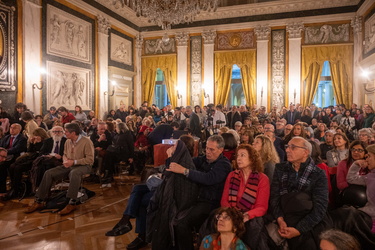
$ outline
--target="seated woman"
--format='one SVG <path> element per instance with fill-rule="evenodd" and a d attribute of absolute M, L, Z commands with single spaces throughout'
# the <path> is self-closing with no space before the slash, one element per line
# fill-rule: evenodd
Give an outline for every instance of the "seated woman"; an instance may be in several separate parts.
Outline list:
<path fill-rule="evenodd" d="M 349 154 L 347 158 L 339 162 L 337 169 L 336 179 L 337 183 L 337 187 L 340 191 L 341 192 L 342 191 L 349 186 L 347 179 L 348 170 L 353 163 L 355 161 L 364 159 L 365 156 L 367 152 L 366 149 L 366 145 L 363 141 L 356 140 L 351 143 L 349 147 Z"/>
<path fill-rule="evenodd" d="M 206 249 L 210 250 L 223 249 L 240 249 L 244 250 L 249 249 L 243 242 L 240 238 L 243 234 L 245 232 L 245 228 L 243 220 L 243 216 L 241 212 L 235 208 L 229 207 L 223 207 L 218 209 L 215 216 L 216 219 L 215 228 L 217 232 L 216 233 L 205 236 L 200 246 L 200 250 L 204 250 Z"/>
<path fill-rule="evenodd" d="M 349 141 L 345 134 L 341 133 L 336 133 L 334 136 L 333 140 L 334 144 L 334 149 L 331 150 L 327 152 L 326 157 L 327 155 L 327 165 L 330 167 L 336 167 L 340 161 L 344 160 L 348 157 L 349 149 L 348 151 L 349 145 Z"/>
<path fill-rule="evenodd" d="M 279 156 L 273 143 L 270 138 L 264 135 L 258 135 L 255 139 L 252 145 L 255 149 L 260 155 L 263 163 L 264 174 L 266 174 L 269 179 L 269 182 L 272 183 L 273 173 L 274 175 L 275 164 L 280 162 Z"/>
<path fill-rule="evenodd" d="M 270 192 L 270 186 L 268 177 L 263 172 L 263 163 L 260 154 L 250 145 L 240 145 L 237 149 L 235 167 L 236 170 L 229 174 L 226 180 L 221 202 L 221 206 L 226 207 L 234 207 L 243 213 L 246 231 L 242 239 L 251 249 L 265 249 L 266 244 L 265 239 L 262 235 L 263 225 L 263 217 L 267 211 Z"/>
<path fill-rule="evenodd" d="M 305 138 L 306 138 L 306 134 L 305 132 L 303 123 L 299 122 L 295 124 L 294 125 L 291 131 L 288 135 L 285 136 L 284 141 L 285 144 L 289 144 L 288 143 L 293 137 L 298 136 Z"/>
<path fill-rule="evenodd" d="M 223 137 L 225 144 L 224 148 L 223 155 L 228 158 L 228 160 L 232 163 L 235 159 L 235 152 L 238 145 L 236 140 L 233 134 L 229 133 L 224 133 L 220 135 Z"/>
<path fill-rule="evenodd" d="M 371 145 L 366 147 L 366 149 L 368 152 L 366 160 L 358 160 L 353 163 L 349 170 L 347 180 L 349 184 L 353 184 L 362 185 L 366 186 L 366 190 L 367 202 L 364 207 L 358 209 L 371 216 L 373 223 L 372 232 L 375 233 L 375 145 Z M 367 175 L 362 175 L 359 170 L 366 168 L 370 171 Z"/>
<path fill-rule="evenodd" d="M 21 196 L 20 192 L 22 177 L 22 173 L 31 170 L 33 162 L 39 155 L 39 152 L 43 145 L 44 140 L 50 138 L 46 131 L 42 128 L 36 128 L 33 132 L 30 138 L 30 142 L 26 153 L 18 157 L 14 163 L 10 166 L 9 171 L 10 176 L 11 180 L 11 189 L 3 199 L 6 200 L 12 199 Z"/>
<path fill-rule="evenodd" d="M 134 142 L 133 137 L 126 124 L 122 122 L 118 123 L 116 128 L 117 134 L 112 141 L 112 145 L 109 146 L 106 151 L 106 154 L 103 161 L 104 176 L 102 182 L 104 184 L 108 184 L 112 182 L 116 163 L 122 161 L 127 162 L 131 164 L 133 163 L 134 153 Z"/>
<path fill-rule="evenodd" d="M 146 234 L 146 220 L 147 208 L 153 195 L 155 191 L 155 188 L 149 189 L 146 183 L 135 185 L 130 195 L 127 206 L 120 221 L 114 226 L 114 228 L 106 233 L 106 236 L 117 236 L 122 235 L 132 230 L 132 225 L 130 222 L 130 218 L 136 218 L 136 228 L 135 232 L 138 233 L 138 237 L 131 243 L 126 247 L 129 249 L 137 249 L 143 247 L 147 244 L 145 240 Z M 192 158 L 194 151 L 194 139 L 190 136 L 182 135 L 179 140 L 183 142 L 187 149 L 188 153 Z M 172 158 L 173 151 L 173 147 L 167 150 L 167 155 Z M 166 163 L 168 163 L 172 160 L 169 157 Z M 163 164 L 162 169 L 166 168 Z"/>

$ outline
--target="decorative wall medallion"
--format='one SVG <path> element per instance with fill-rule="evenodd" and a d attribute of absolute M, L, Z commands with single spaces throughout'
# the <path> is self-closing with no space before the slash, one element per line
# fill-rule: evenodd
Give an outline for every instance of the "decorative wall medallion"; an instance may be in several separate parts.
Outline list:
<path fill-rule="evenodd" d="M 15 23 L 15 17 L 14 13 L 16 8 L 3 5 L 0 1 L 0 91 L 16 91 L 16 58 L 15 35 L 16 28 Z"/>
<path fill-rule="evenodd" d="M 133 64 L 132 61 L 132 42 L 126 39 L 115 34 L 111 33 L 110 48 L 110 58 L 111 60 L 126 64 L 131 66 Z"/>
<path fill-rule="evenodd" d="M 241 32 L 221 33 L 217 34 L 217 50 L 221 50 L 240 49 L 246 49 L 253 48 L 254 46 L 254 34 L 251 30 L 246 32 Z"/>
<path fill-rule="evenodd" d="M 305 39 L 304 43 L 307 44 L 325 44 L 332 43 L 349 42 L 350 37 L 349 36 L 349 24 L 332 25 L 328 25 L 327 24 L 320 26 L 306 27 L 305 30 Z"/>
<path fill-rule="evenodd" d="M 364 54 L 366 57 L 370 55 L 371 54 L 375 53 L 375 10 L 373 10 L 369 15 L 365 17 L 365 38 L 364 51 L 363 49 Z"/>
<path fill-rule="evenodd" d="M 175 39 L 170 37 L 168 41 L 163 41 L 163 39 L 159 38 L 161 39 L 144 40 L 144 45 L 145 43 L 144 49 L 144 53 L 145 55 L 156 54 L 162 54 L 175 53 L 176 51 Z"/>
<path fill-rule="evenodd" d="M 47 103 L 46 107 L 55 106 L 63 106 L 71 110 L 74 110 L 75 105 L 80 105 L 84 110 L 88 110 L 92 109 L 92 98 L 93 100 L 92 91 L 92 75 L 91 70 L 72 66 L 64 64 L 47 61 Z"/>
<path fill-rule="evenodd" d="M 191 47 L 191 82 L 190 87 L 191 85 L 191 105 L 193 106 L 202 104 L 201 103 L 201 95 L 202 91 L 201 87 L 202 71 L 202 37 L 200 36 L 192 36 L 194 37 L 190 37 Z"/>
<path fill-rule="evenodd" d="M 46 37 L 47 45 L 47 52 L 48 54 L 66 58 L 82 62 L 91 64 L 92 62 L 91 48 L 92 44 L 92 25 L 88 22 L 51 5 L 47 5 L 47 33 Z"/>
<path fill-rule="evenodd" d="M 271 78 L 272 82 L 271 85 L 272 96 L 271 107 L 276 106 L 280 109 L 284 105 L 285 73 L 285 30 L 273 30 L 272 33 L 272 40 L 271 44 L 272 48 L 272 57 L 271 62 L 272 66 L 271 71 Z"/>

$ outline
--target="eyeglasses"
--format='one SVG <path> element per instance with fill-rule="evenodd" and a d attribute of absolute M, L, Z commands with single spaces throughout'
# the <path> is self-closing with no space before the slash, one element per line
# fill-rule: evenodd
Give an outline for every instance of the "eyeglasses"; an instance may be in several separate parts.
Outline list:
<path fill-rule="evenodd" d="M 215 216 L 216 220 L 220 221 L 218 220 L 222 219 L 226 221 L 232 220 L 231 219 L 231 217 L 227 215 L 218 214 Z"/>
<path fill-rule="evenodd" d="M 63 133 L 63 131 L 52 131 L 52 133 Z"/>
<path fill-rule="evenodd" d="M 293 152 L 296 148 L 299 148 L 307 150 L 307 149 L 308 148 L 299 146 L 292 144 L 290 145 L 285 145 L 285 149 L 286 149 L 290 148 Z"/>
<path fill-rule="evenodd" d="M 358 148 L 353 148 L 352 147 L 351 152 L 355 152 L 362 153 L 366 150 Z"/>

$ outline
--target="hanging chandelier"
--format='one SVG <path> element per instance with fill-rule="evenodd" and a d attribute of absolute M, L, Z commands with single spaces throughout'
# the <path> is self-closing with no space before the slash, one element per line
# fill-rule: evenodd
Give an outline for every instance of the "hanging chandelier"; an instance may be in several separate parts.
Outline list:
<path fill-rule="evenodd" d="M 172 25 L 187 23 L 191 23 L 198 14 L 202 11 L 216 11 L 218 4 L 219 0 L 127 0 L 128 4 L 136 13 L 138 17 L 142 16 L 148 19 L 150 23 L 155 23 L 159 26 L 164 30 L 170 30 Z M 131 4 L 128 3 L 131 1 Z"/>

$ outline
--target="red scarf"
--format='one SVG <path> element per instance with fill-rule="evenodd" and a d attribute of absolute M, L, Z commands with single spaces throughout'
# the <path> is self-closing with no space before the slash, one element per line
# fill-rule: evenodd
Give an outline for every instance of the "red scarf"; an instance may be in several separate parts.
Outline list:
<path fill-rule="evenodd" d="M 246 212 L 252 209 L 253 205 L 254 205 L 256 200 L 259 181 L 259 173 L 256 172 L 252 172 L 249 177 L 246 184 L 244 192 L 242 196 L 238 201 L 237 197 L 241 181 L 240 170 L 235 170 L 233 176 L 230 181 L 229 192 L 229 203 L 231 207 L 236 207 L 242 211 L 242 212 Z"/>

